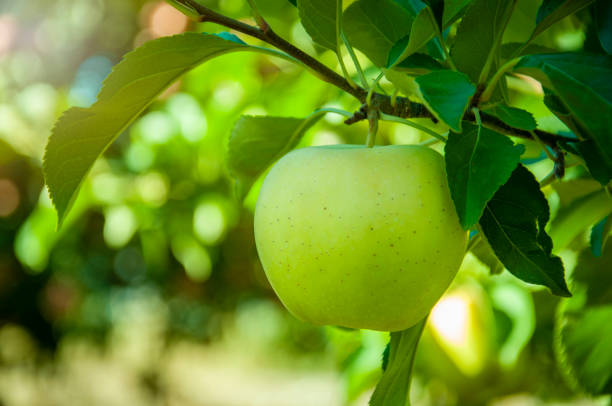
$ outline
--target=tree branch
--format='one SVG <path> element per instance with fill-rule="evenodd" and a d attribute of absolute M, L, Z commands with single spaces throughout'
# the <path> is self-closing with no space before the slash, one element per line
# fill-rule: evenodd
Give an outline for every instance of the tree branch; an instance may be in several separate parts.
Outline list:
<path fill-rule="evenodd" d="M 194 10 L 199 16 L 199 21 L 212 22 L 234 30 L 265 42 L 288 54 L 308 67 L 322 80 L 350 94 L 362 103 L 360 109 L 356 111 L 354 115 L 346 120 L 345 124 L 351 124 L 367 119 L 369 106 L 365 103 L 368 91 L 358 85 L 354 87 L 343 77 L 311 56 L 276 34 L 261 16 L 258 20 L 259 27 L 250 25 L 223 15 L 192 0 L 174 0 L 179 3 Z M 437 123 L 437 119 L 423 104 L 412 102 L 407 97 L 396 97 L 393 101 L 392 97 L 377 93 L 373 93 L 371 105 L 382 113 L 403 118 L 428 118 Z M 482 113 L 482 120 L 483 125 L 506 135 L 533 140 L 533 136 L 530 132 L 512 127 L 493 116 Z M 535 134 L 547 145 L 556 150 L 560 141 L 575 141 L 575 139 L 535 129 Z M 464 117 L 465 120 L 476 122 L 470 107 Z M 479 89 L 478 96 L 473 98 L 471 108 L 477 105 L 483 89 Z"/>

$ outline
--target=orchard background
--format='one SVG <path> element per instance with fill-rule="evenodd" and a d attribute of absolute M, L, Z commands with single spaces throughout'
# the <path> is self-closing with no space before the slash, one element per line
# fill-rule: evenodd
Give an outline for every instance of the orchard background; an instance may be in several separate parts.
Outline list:
<path fill-rule="evenodd" d="M 154 1 L 100 0 L 1 0 L 0 15 L 0 405 L 158 405 L 247 406 L 365 405 L 381 373 L 381 357 L 389 338 L 387 333 L 318 327 L 294 319 L 277 300 L 266 279 L 255 252 L 252 215 L 261 179 L 236 182 L 227 167 L 228 137 L 241 115 L 304 118 L 321 108 L 357 111 L 361 103 L 287 60 L 260 53 L 228 54 L 194 69 L 172 85 L 118 137 L 86 177 L 74 206 L 57 232 L 57 216 L 43 184 L 42 160 L 47 140 L 58 117 L 70 107 L 92 106 L 104 79 L 125 53 L 151 40 L 188 31 L 214 33 L 228 30 L 213 23 L 195 23 L 167 3 Z M 562 257 L 572 299 L 562 299 L 543 287 L 524 283 L 503 269 L 483 240 L 474 240 L 454 283 L 432 312 L 417 352 L 412 390 L 413 405 L 606 405 L 612 388 L 611 296 L 612 244 L 604 244 L 612 223 L 605 220 L 612 211 L 612 199 L 601 183 L 609 166 L 593 170 L 596 159 L 581 149 L 587 164 L 571 155 L 561 162 L 562 152 L 534 140 L 512 139 L 525 147 L 520 161 L 539 179 L 550 206 L 549 231 L 556 255 Z M 579 11 L 556 21 L 535 40 L 540 52 L 586 52 L 604 59 L 578 60 L 582 75 L 612 79 L 610 64 L 610 2 L 546 1 L 552 10 L 573 2 Z M 506 77 L 508 104 L 531 112 L 541 130 L 571 138 L 576 122 L 561 119 L 540 83 L 521 71 Z M 294 5 L 285 0 L 259 0 L 258 8 L 277 34 L 342 74 L 336 55 L 307 34 Z M 342 115 L 327 114 L 306 131 L 298 146 L 366 142 L 367 121 L 344 126 Z M 429 143 L 431 131 L 443 134 L 449 130 L 441 119 L 436 125 L 428 118 L 413 118 L 425 132 L 399 123 L 380 121 L 376 142 L 380 145 Z M 516 43 L 532 30 L 541 1 L 519 0 L 501 43 Z M 202 1 L 207 7 L 248 24 L 255 24 L 248 3 L 238 0 Z M 380 76 L 380 48 L 355 50 L 369 84 Z M 602 80 L 596 90 L 604 96 L 589 105 L 594 115 L 586 127 L 610 117 L 609 81 Z M 391 73 L 379 80 L 381 91 L 391 94 L 395 85 L 408 94 L 414 85 Z M 357 84 L 361 78 L 344 52 L 346 68 Z M 457 35 L 455 25 L 441 34 L 450 39 Z M 443 143 L 431 145 L 442 152 Z"/>

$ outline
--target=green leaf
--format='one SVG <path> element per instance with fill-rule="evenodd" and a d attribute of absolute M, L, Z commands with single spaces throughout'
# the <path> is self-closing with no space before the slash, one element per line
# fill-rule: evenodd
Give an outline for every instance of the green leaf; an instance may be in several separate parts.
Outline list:
<path fill-rule="evenodd" d="M 336 30 L 336 2 L 331 0 L 298 0 L 297 5 L 301 22 L 307 32 L 315 42 L 324 47 L 336 51 L 337 47 Z"/>
<path fill-rule="evenodd" d="M 554 242 L 557 249 L 562 249 L 568 246 L 576 236 L 582 233 L 605 216 L 612 212 L 612 198 L 601 187 L 600 189 L 580 197 L 576 199 L 566 206 L 561 208 L 551 223 L 550 231 L 550 235 Z"/>
<path fill-rule="evenodd" d="M 238 180 L 241 191 L 246 192 L 259 175 L 268 167 L 285 154 L 295 147 L 305 132 L 323 116 L 323 112 L 316 112 L 306 118 L 273 117 L 269 116 L 241 116 L 234 126 L 229 140 L 227 160 L 228 167 L 232 175 Z"/>
<path fill-rule="evenodd" d="M 464 12 L 472 1 L 473 0 L 444 0 L 444 8 L 442 22 L 442 29 L 445 29 L 462 16 Z"/>
<path fill-rule="evenodd" d="M 523 57 L 514 69 L 520 72 L 525 73 L 539 80 L 546 87 L 554 91 L 562 105 L 571 112 L 572 118 L 576 123 L 595 143 L 604 165 L 608 168 L 612 167 L 612 81 L 612 56 L 571 53 L 535 55 Z"/>
<path fill-rule="evenodd" d="M 422 76 L 417 77 L 415 80 L 419 87 L 423 99 L 429 108 L 438 118 L 446 123 L 456 132 L 461 132 L 461 121 L 470 100 L 476 89 L 467 76 L 459 72 L 447 70 L 441 70 L 432 72 Z"/>
<path fill-rule="evenodd" d="M 590 242 L 592 254 L 596 257 L 601 257 L 606 245 L 607 241 L 612 230 L 612 216 L 608 215 L 595 225 L 592 230 L 590 236 Z"/>
<path fill-rule="evenodd" d="M 183 74 L 203 62 L 214 57 L 234 51 L 260 49 L 247 46 L 233 35 L 227 34 L 226 39 L 219 36 L 195 33 L 186 33 L 178 36 L 161 38 L 146 44 L 125 56 L 105 81 L 96 103 L 89 108 L 71 108 L 57 121 L 47 145 L 44 160 L 45 179 L 61 224 L 73 203 L 82 182 L 96 160 L 125 128 L 163 91 Z"/>
<path fill-rule="evenodd" d="M 495 255 L 491 247 L 485 238 L 480 238 L 469 251 L 480 260 L 479 261 L 489 268 L 491 274 L 500 274 L 504 269 L 503 265 Z"/>
<path fill-rule="evenodd" d="M 506 23 L 510 16 L 513 2 L 504 0 L 474 0 L 467 10 L 458 28 L 454 44 L 451 50 L 451 57 L 460 71 L 466 73 L 474 83 L 478 83 L 481 72 L 489 59 L 489 55 L 494 49 L 497 43 L 501 38 Z"/>
<path fill-rule="evenodd" d="M 612 246 L 608 245 L 600 258 L 595 258 L 588 250 L 584 250 L 580 255 L 573 273 L 573 285 L 574 297 L 560 303 L 555 329 L 555 351 L 563 371 L 575 390 L 588 393 L 592 395 L 612 394 L 612 343 L 609 339 L 612 333 L 612 273 L 606 271 L 612 269 Z"/>
<path fill-rule="evenodd" d="M 600 43 L 602 47 L 608 54 L 612 54 L 612 3 L 608 0 L 598 0 L 594 6 L 594 19 Z"/>
<path fill-rule="evenodd" d="M 450 133 L 445 148 L 445 156 L 447 175 L 450 190 L 462 227 L 467 230 L 477 223 L 480 218 L 487 203 L 493 196 L 500 186 L 506 182 L 519 163 L 520 157 L 524 150 L 523 145 L 516 145 L 508 138 L 494 131 L 468 122 L 463 122 L 464 129 L 461 134 Z"/>
<path fill-rule="evenodd" d="M 529 131 L 537 129 L 537 124 L 533 116 L 530 112 L 517 108 L 508 106 L 504 104 L 498 104 L 483 111 L 498 118 L 506 124 L 512 127 Z"/>
<path fill-rule="evenodd" d="M 605 186 L 609 183 L 612 178 L 612 162 L 602 152 L 593 140 L 587 140 L 572 144 L 574 146 L 584 160 L 587 167 L 593 178 Z"/>
<path fill-rule="evenodd" d="M 516 57 L 527 55 L 538 54 L 543 54 L 556 53 L 559 52 L 555 49 L 536 44 L 530 44 L 523 48 L 516 56 L 515 53 L 523 47 L 523 43 L 510 42 L 501 45 L 501 55 L 504 60 Z"/>
<path fill-rule="evenodd" d="M 382 376 L 375 389 L 370 399 L 369 406 L 410 406 L 410 401 L 409 396 L 411 380 L 412 370 L 417 347 L 420 338 L 427 319 L 427 317 L 407 330 L 391 333 L 388 356 Z"/>
<path fill-rule="evenodd" d="M 377 66 L 386 66 L 390 50 L 398 40 L 409 34 L 413 19 L 404 8 L 390 0 L 379 0 L 375 1 L 365 0 L 359 0 L 348 6 L 343 15 L 343 27 L 350 44 L 364 53 Z"/>
<path fill-rule="evenodd" d="M 402 60 L 402 62 L 395 66 L 393 69 L 405 73 L 418 75 L 430 72 L 436 70 L 444 70 L 446 69 L 440 62 L 428 55 L 420 53 L 415 53 Z"/>
<path fill-rule="evenodd" d="M 497 256 L 509 272 L 525 282 L 547 286 L 553 294 L 561 296 L 570 296 L 564 277 L 564 268 L 560 258 L 552 254 L 552 239 L 546 234 L 545 227 L 549 217 L 549 207 L 536 179 L 525 167 L 519 164 L 512 174 L 509 180 L 499 189 L 488 203 L 479 222 L 481 228 L 489 243 Z"/>
<path fill-rule="evenodd" d="M 544 0 L 539 8 L 536 19 L 537 24 L 531 38 L 534 38 L 555 23 L 568 16 L 586 7 L 596 0 Z"/>
<path fill-rule="evenodd" d="M 429 7 L 423 7 L 416 16 L 413 22 L 410 30 L 410 34 L 400 39 L 390 50 L 387 63 L 387 67 L 392 67 L 407 57 L 415 53 L 435 36 L 437 31 L 436 23 L 433 17 L 432 12 Z"/>

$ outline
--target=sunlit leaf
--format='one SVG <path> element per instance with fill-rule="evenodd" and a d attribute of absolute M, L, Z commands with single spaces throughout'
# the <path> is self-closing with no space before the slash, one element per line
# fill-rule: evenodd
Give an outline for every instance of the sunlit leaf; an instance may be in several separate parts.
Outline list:
<path fill-rule="evenodd" d="M 461 132 L 461 121 L 470 100 L 476 89 L 467 76 L 459 72 L 447 70 L 439 70 L 417 77 L 415 80 L 419 87 L 423 99 L 429 108 L 438 118 L 446 123 L 456 132 Z"/>
<path fill-rule="evenodd" d="M 96 103 L 89 108 L 71 108 L 59 119 L 48 142 L 44 159 L 44 168 L 45 178 L 61 224 L 71 206 L 83 180 L 96 160 L 125 128 L 164 90 L 182 75 L 196 66 L 211 58 L 231 52 L 246 50 L 261 50 L 260 48 L 250 47 L 236 37 L 230 34 L 224 36 L 193 33 L 186 33 L 178 36 L 161 38 L 146 44 L 125 56 L 105 81 Z"/>
<path fill-rule="evenodd" d="M 549 218 L 549 207 L 536 179 L 524 166 L 519 165 L 514 171 L 509 180 L 499 189 L 488 203 L 479 222 L 480 226 L 496 255 L 504 265 L 508 271 L 523 281 L 548 287 L 553 294 L 561 296 L 571 296 L 565 281 L 563 263 L 559 257 L 552 255 L 552 240 L 544 230 Z"/>
<path fill-rule="evenodd" d="M 467 230 L 478 222 L 487 203 L 495 193 L 500 186 L 506 182 L 518 164 L 520 157 L 524 150 L 523 145 L 516 145 L 508 138 L 494 131 L 468 122 L 463 122 L 464 129 L 461 134 L 450 133 L 445 148 L 445 157 L 448 181 L 452 197 L 463 228 Z"/>
<path fill-rule="evenodd" d="M 351 45 L 360 50 L 378 66 L 386 66 L 390 50 L 398 40 L 409 34 L 413 19 L 404 8 L 390 0 L 379 0 L 375 1 L 365 0 L 359 0 L 348 6 L 343 15 L 343 28 Z"/>

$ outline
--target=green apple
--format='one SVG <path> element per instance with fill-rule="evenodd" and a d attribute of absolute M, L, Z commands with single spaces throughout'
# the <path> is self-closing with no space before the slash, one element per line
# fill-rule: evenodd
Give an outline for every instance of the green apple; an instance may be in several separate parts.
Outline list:
<path fill-rule="evenodd" d="M 425 317 L 455 276 L 465 254 L 467 234 L 461 227 L 449 193 L 443 159 L 438 153 L 426 147 L 403 145 L 368 148 L 364 146 L 341 145 L 303 148 L 287 154 L 275 164 L 264 180 L 255 209 L 255 238 L 259 256 L 270 283 L 284 305 L 297 317 L 315 324 L 390 331 L 405 330 Z"/>

